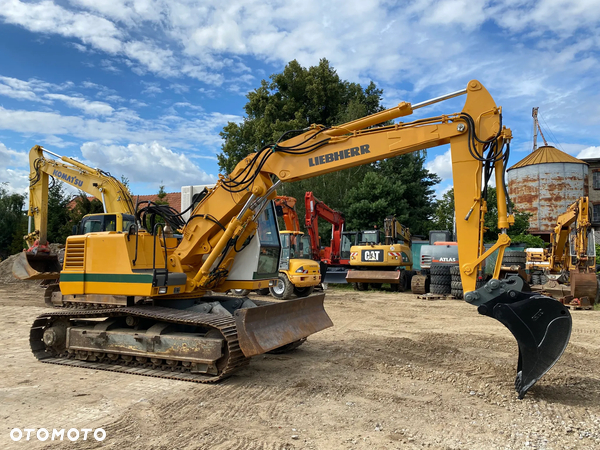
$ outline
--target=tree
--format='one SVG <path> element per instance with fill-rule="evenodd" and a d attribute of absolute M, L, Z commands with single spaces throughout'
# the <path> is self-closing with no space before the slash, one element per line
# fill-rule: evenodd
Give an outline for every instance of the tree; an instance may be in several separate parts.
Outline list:
<path fill-rule="evenodd" d="M 434 194 L 432 187 L 441 180 L 438 176 L 428 171 L 424 166 L 424 157 L 418 154 L 409 154 L 388 159 L 374 165 L 361 182 L 349 190 L 346 199 L 348 203 L 347 210 L 348 229 L 369 229 L 375 227 L 382 227 L 385 218 L 392 215 L 411 230 L 411 234 L 427 234 L 432 227 L 431 219 L 435 211 Z"/>
<path fill-rule="evenodd" d="M 74 202 L 74 206 L 68 213 L 68 222 L 65 226 L 63 231 L 69 235 L 72 233 L 72 229 L 74 225 L 78 225 L 84 217 L 89 214 L 103 213 L 104 209 L 101 201 L 95 198 L 89 199 L 88 195 L 83 191 L 79 191 L 78 195 L 72 200 Z"/>
<path fill-rule="evenodd" d="M 454 228 L 454 216 L 455 208 L 453 187 L 450 190 L 443 194 L 442 199 L 438 200 L 436 204 L 436 209 L 434 215 L 434 220 L 435 228 L 441 230 L 448 230 L 453 232 Z"/>
<path fill-rule="evenodd" d="M 50 186 L 48 192 L 48 213 L 47 236 L 48 242 L 53 243 L 59 243 L 64 244 L 67 237 L 71 234 L 70 223 L 70 217 L 68 207 L 70 200 L 65 194 L 62 184 L 57 182 Z"/>
<path fill-rule="evenodd" d="M 304 129 L 312 124 L 321 124 L 327 126 L 339 125 L 383 110 L 381 103 L 382 91 L 372 82 L 364 89 L 358 84 L 342 80 L 324 58 L 318 65 L 307 69 L 294 60 L 285 67 L 282 73 L 272 75 L 269 82 L 263 80 L 260 87 L 247 95 L 248 101 L 245 106 L 246 116 L 241 124 L 230 122 L 221 133 L 223 140 L 222 153 L 218 156 L 220 168 L 227 173 L 231 172 L 242 158 L 278 140 L 285 131 Z M 312 190 L 317 197 L 331 207 L 345 214 L 348 228 L 371 228 L 375 225 L 383 227 L 383 220 L 389 215 L 394 215 L 415 233 L 426 233 L 430 227 L 429 221 L 434 213 L 433 191 L 431 187 L 439 182 L 439 178 L 425 169 L 423 154 L 410 154 L 369 165 L 360 166 L 292 183 L 284 183 L 278 191 L 279 194 L 294 197 L 298 200 L 296 207 L 300 217 L 304 216 L 304 193 Z M 330 225 L 320 220 L 320 233 L 325 242 L 329 240 Z"/>
<path fill-rule="evenodd" d="M 276 141 L 286 131 L 303 129 L 313 124 L 332 126 L 383 110 L 380 104 L 382 92 L 372 81 L 364 90 L 359 84 L 342 81 L 326 59 L 322 59 L 318 65 L 305 69 L 295 59 L 287 64 L 282 73 L 270 75 L 271 82 L 262 79 L 261 86 L 247 95 L 248 101 L 244 107 L 246 116 L 241 124 L 229 122 L 220 134 L 224 141 L 222 153 L 218 155 L 219 168 L 229 174 L 244 157 Z"/>
<path fill-rule="evenodd" d="M 529 228 L 529 213 L 513 210 L 515 218 L 515 223 L 508 230 L 508 234 L 513 242 L 518 243 L 525 243 L 529 246 L 544 247 L 545 245 L 539 237 L 532 236 L 527 232 Z M 487 229 L 484 234 L 484 241 L 487 243 L 493 243 L 497 241 L 500 231 L 497 224 L 498 219 L 497 200 L 497 193 L 496 188 L 489 187 L 487 193 L 487 212 L 485 216 L 485 226 Z M 452 230 L 454 209 L 454 193 L 452 188 L 438 201 L 435 216 L 435 225 L 441 229 L 447 229 Z M 511 206 L 514 206 L 511 201 Z"/>
<path fill-rule="evenodd" d="M 488 229 L 484 234 L 484 241 L 487 243 L 496 242 L 500 231 L 498 227 L 497 193 L 496 188 L 495 188 L 489 186 L 487 193 L 487 207 L 488 211 L 485 217 L 485 225 Z M 513 207 L 513 212 L 515 219 L 515 223 L 508 229 L 508 234 L 511 238 L 518 235 L 527 234 L 530 225 L 529 220 L 530 215 L 531 214 L 514 209 L 514 204 L 510 202 L 511 207 Z"/>
<path fill-rule="evenodd" d="M 0 183 L 0 257 L 5 258 L 10 255 L 18 252 L 23 249 L 23 237 L 26 233 L 26 216 L 24 211 L 25 201 L 25 195 L 16 193 L 9 194 L 7 187 L 7 183 Z"/>
<path fill-rule="evenodd" d="M 167 195 L 164 185 L 159 185 L 159 190 L 157 194 L 157 198 L 154 203 L 158 205 L 169 205 L 169 202 L 164 199 Z"/>

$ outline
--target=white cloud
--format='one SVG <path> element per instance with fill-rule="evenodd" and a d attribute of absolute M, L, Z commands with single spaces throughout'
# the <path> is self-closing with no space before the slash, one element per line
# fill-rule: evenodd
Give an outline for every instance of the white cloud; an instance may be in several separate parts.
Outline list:
<path fill-rule="evenodd" d="M 27 170 L 13 169 L 5 167 L 0 167 L 0 184 L 4 184 L 4 187 L 11 193 L 28 194 L 29 182 L 29 171 Z"/>
<path fill-rule="evenodd" d="M 96 116 L 100 116 L 111 115 L 114 110 L 109 104 L 97 101 L 89 101 L 81 97 L 74 97 L 61 94 L 46 94 L 45 97 L 54 100 L 59 100 L 71 107 L 82 110 L 86 114 Z"/>
<path fill-rule="evenodd" d="M 50 87 L 59 88 L 61 87 L 35 79 L 31 79 L 28 81 L 21 80 L 16 78 L 0 76 L 0 95 L 6 96 L 18 100 L 26 100 L 49 103 L 48 101 L 40 97 L 39 94 L 46 92 Z"/>
<path fill-rule="evenodd" d="M 426 169 L 432 172 L 437 174 L 443 181 L 452 179 L 452 169 L 451 150 L 449 149 L 442 154 L 438 155 L 431 161 L 426 164 Z"/>
<path fill-rule="evenodd" d="M 156 82 L 148 82 L 142 81 L 142 85 L 146 87 L 144 89 L 141 93 L 146 94 L 153 96 L 156 94 L 161 93 L 164 91 L 160 88 L 160 84 Z"/>
<path fill-rule="evenodd" d="M 9 167 L 26 167 L 29 165 L 28 154 L 24 152 L 21 152 L 7 148 L 4 143 L 0 143 L 0 161 L 2 161 L 4 166 Z"/>
<path fill-rule="evenodd" d="M 29 165 L 28 154 L 25 152 L 20 152 L 6 147 L 6 145 L 0 142 L 0 161 L 4 162 L 0 166 L 0 184 L 4 187 L 11 193 L 27 194 L 29 185 Z"/>
<path fill-rule="evenodd" d="M 600 146 L 592 146 L 587 148 L 586 148 L 579 152 L 576 157 L 579 158 L 600 158 Z"/>
<path fill-rule="evenodd" d="M 0 106 L 0 128 L 29 135 L 40 135 L 69 136 L 91 141 L 136 142 L 155 141 L 169 143 L 174 147 L 187 148 L 200 146 L 215 149 L 223 142 L 218 134 L 229 121 L 236 122 L 242 121 L 239 116 L 216 113 L 198 113 L 188 119 L 177 116 L 177 123 L 173 124 L 166 120 L 148 120 L 142 119 L 133 111 L 123 108 L 114 111 L 112 115 L 105 118 L 98 117 L 92 118 L 64 115 L 54 112 L 15 110 L 6 109 Z"/>
<path fill-rule="evenodd" d="M 183 185 L 196 184 L 207 184 L 214 183 L 217 179 L 214 175 L 208 174 L 191 161 L 186 155 L 174 151 L 163 146 L 156 142 L 139 144 L 131 144 L 127 146 L 113 145 L 104 145 L 94 142 L 86 142 L 81 147 L 81 151 L 84 157 L 94 165 L 111 172 L 116 176 L 124 175 L 133 183 L 146 183 L 153 185 L 162 182 L 171 190 L 178 191 Z"/>
<path fill-rule="evenodd" d="M 100 50 L 113 54 L 121 50 L 122 33 L 118 30 L 112 22 L 101 17 L 84 12 L 80 13 L 74 13 L 47 0 L 36 3 L 26 3 L 15 0 L 4 0 L 0 14 L 7 23 L 20 25 L 32 31 L 51 34 L 58 34 L 68 37 L 80 38 L 83 43 L 92 45 Z"/>

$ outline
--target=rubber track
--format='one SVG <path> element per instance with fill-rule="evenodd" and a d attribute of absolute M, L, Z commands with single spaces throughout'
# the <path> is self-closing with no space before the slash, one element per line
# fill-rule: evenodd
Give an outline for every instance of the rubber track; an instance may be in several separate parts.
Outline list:
<path fill-rule="evenodd" d="M 202 383 L 213 383 L 228 377 L 241 368 L 249 364 L 250 358 L 246 358 L 239 347 L 237 331 L 234 318 L 227 316 L 199 313 L 154 306 L 143 306 L 139 307 L 125 307 L 97 310 L 86 310 L 78 311 L 73 309 L 49 312 L 41 315 L 35 320 L 30 331 L 30 346 L 35 357 L 41 362 L 62 365 L 155 377 Z M 220 331 L 227 342 L 229 353 L 227 364 L 220 374 L 212 376 L 185 372 L 173 372 L 159 368 L 128 366 L 117 364 L 101 363 L 68 358 L 46 352 L 46 347 L 42 340 L 44 331 L 54 318 L 64 317 L 85 319 L 90 318 L 123 316 L 129 315 L 185 325 L 209 327 Z"/>

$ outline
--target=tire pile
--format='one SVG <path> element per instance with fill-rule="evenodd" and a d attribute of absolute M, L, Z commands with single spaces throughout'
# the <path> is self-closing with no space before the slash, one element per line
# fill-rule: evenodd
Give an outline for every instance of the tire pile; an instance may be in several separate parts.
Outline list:
<path fill-rule="evenodd" d="M 443 295 L 447 295 L 451 293 L 452 289 L 452 277 L 450 272 L 451 266 L 443 265 L 433 266 L 432 264 L 430 271 L 431 277 L 430 288 L 430 292 L 434 294 Z"/>
<path fill-rule="evenodd" d="M 522 251 L 506 251 L 503 258 L 502 263 L 503 266 L 517 266 L 522 269 L 526 269 L 526 252 Z"/>
<path fill-rule="evenodd" d="M 451 280 L 451 295 L 459 299 L 463 299 L 463 288 L 460 273 L 460 266 L 453 266 L 450 268 Z"/>
<path fill-rule="evenodd" d="M 537 271 L 532 273 L 531 278 L 531 284 L 534 285 L 542 285 L 546 284 L 549 280 L 549 278 L 541 271 Z"/>

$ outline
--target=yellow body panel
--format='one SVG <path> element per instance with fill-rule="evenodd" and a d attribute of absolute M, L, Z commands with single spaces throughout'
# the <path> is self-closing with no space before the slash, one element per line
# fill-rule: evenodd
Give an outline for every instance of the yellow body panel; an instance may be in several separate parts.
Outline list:
<path fill-rule="evenodd" d="M 293 285 L 297 287 L 302 287 L 315 286 L 319 284 L 321 280 L 320 268 L 319 264 L 312 260 L 306 259 L 289 259 L 289 270 L 280 270 L 280 272 L 285 274 Z M 309 273 L 296 273 L 296 270 L 302 268 Z"/>
<path fill-rule="evenodd" d="M 350 266 L 376 267 L 396 267 L 401 266 L 412 270 L 412 253 L 410 247 L 404 244 L 396 244 L 392 245 L 366 245 L 352 246 L 350 250 Z M 383 256 L 381 262 L 374 257 L 378 254 Z M 371 258 L 368 257 L 370 253 Z"/>
<path fill-rule="evenodd" d="M 137 260 L 136 256 L 136 239 L 135 235 L 128 237 L 127 233 L 111 232 L 102 232 L 76 236 L 72 236 L 67 239 L 64 263 L 60 281 L 61 292 L 66 295 L 101 294 L 135 296 L 145 296 L 158 295 L 158 288 L 152 287 L 152 277 L 154 246 L 154 237 L 146 233 L 139 233 L 137 240 Z M 163 270 L 165 258 L 160 239 L 156 237 L 156 251 L 154 267 Z M 177 244 L 175 238 L 167 238 L 167 247 L 173 247 Z M 160 295 L 174 294 L 176 286 L 168 286 L 167 291 Z"/>

